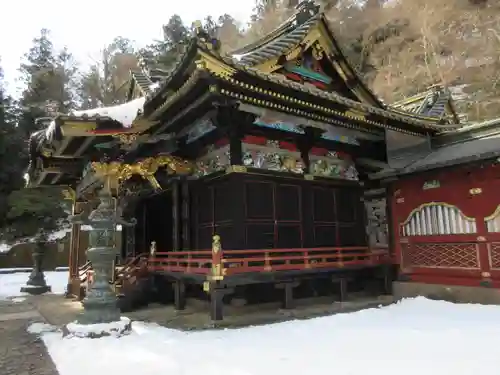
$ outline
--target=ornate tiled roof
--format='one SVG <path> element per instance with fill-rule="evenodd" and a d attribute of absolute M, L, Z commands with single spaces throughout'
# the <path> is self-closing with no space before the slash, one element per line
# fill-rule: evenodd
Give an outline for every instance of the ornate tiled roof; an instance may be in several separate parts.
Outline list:
<path fill-rule="evenodd" d="M 221 64 L 236 71 L 236 75 L 243 73 L 247 73 L 256 78 L 280 85 L 285 88 L 303 92 L 382 118 L 381 123 L 384 119 L 397 121 L 414 128 L 420 128 L 419 132 L 428 132 L 436 133 L 455 130 L 460 125 L 450 124 L 448 120 L 439 116 L 449 99 L 443 96 L 441 100 L 435 101 L 428 111 L 406 111 L 398 104 L 388 107 L 383 106 L 372 92 L 364 85 L 352 66 L 346 61 L 339 46 L 328 27 L 328 23 L 322 14 L 318 13 L 318 7 L 308 0 L 299 5 L 297 12 L 288 20 L 269 35 L 257 42 L 228 56 L 221 56 L 217 47 L 218 42 L 209 36 L 198 26 L 190 42 L 184 49 L 184 53 L 180 54 L 177 62 L 173 69 L 164 77 L 154 90 L 147 95 L 145 106 L 145 116 L 157 115 L 179 99 L 188 88 L 195 84 L 206 75 L 191 73 L 192 67 L 202 52 L 212 56 L 215 64 Z M 318 25 L 318 21 L 330 33 L 331 41 L 334 45 L 336 59 L 344 59 L 346 63 L 342 69 L 349 70 L 348 75 L 356 78 L 353 84 L 375 98 L 369 104 L 351 99 L 334 92 L 329 92 L 291 81 L 277 74 L 260 70 L 256 67 L 259 63 L 281 55 L 292 48 L 296 48 L 314 25 Z M 215 78 L 225 80 L 229 83 L 236 83 L 233 78 L 209 71 Z M 165 92 L 168 86 L 172 93 L 165 99 Z M 246 81 L 246 87 L 250 82 Z"/>
<path fill-rule="evenodd" d="M 248 51 L 242 53 L 238 51 L 232 53 L 232 57 L 241 64 L 247 66 L 254 66 L 268 60 L 282 55 L 287 53 L 298 45 L 307 35 L 310 32 L 311 28 L 315 26 L 320 18 L 320 15 L 315 15 L 301 25 L 297 25 L 295 17 L 287 21 L 286 26 L 282 26 L 277 30 L 280 30 L 280 34 L 276 35 L 275 38 L 264 44 L 258 43 L 255 48 L 246 50 Z"/>
<path fill-rule="evenodd" d="M 438 119 L 443 119 L 447 118 L 451 123 L 459 123 L 460 121 L 454 107 L 452 95 L 450 91 L 437 85 L 430 88 L 426 91 L 400 101 L 391 104 L 390 107 L 397 110 Z"/>
<path fill-rule="evenodd" d="M 241 64 L 247 66 L 255 66 L 280 57 L 286 55 L 303 43 L 309 33 L 316 28 L 325 30 L 328 35 L 327 37 L 333 46 L 334 53 L 336 62 L 343 61 L 342 70 L 345 70 L 348 77 L 355 77 L 349 82 L 345 82 L 348 87 L 355 87 L 362 90 L 370 99 L 370 104 L 380 108 L 384 108 L 384 106 L 377 96 L 371 91 L 363 80 L 361 76 L 352 65 L 348 61 L 343 51 L 335 37 L 324 14 L 319 12 L 319 6 L 315 5 L 313 1 L 303 1 L 297 7 L 295 14 L 267 36 L 249 46 L 234 52 L 230 55 Z"/>
<path fill-rule="evenodd" d="M 151 87 L 153 83 L 153 82 L 149 75 L 145 74 L 145 72 L 139 71 L 131 71 L 131 76 L 132 78 L 139 87 L 141 91 L 145 94 L 149 94 L 151 91 Z"/>

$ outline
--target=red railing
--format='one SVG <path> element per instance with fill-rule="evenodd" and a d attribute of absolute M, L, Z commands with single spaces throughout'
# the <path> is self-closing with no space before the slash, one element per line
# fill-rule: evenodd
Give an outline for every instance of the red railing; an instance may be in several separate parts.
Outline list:
<path fill-rule="evenodd" d="M 373 266 L 391 261 L 386 250 L 373 250 L 366 247 L 335 247 L 330 248 L 267 249 L 249 250 L 226 250 L 215 253 L 210 250 L 193 251 L 159 252 L 148 258 L 148 269 L 152 271 L 159 271 L 178 272 L 196 274 L 213 274 L 213 266 L 220 264 L 221 273 L 225 276 L 251 272 L 269 272 L 276 271 L 350 267 L 363 266 Z"/>

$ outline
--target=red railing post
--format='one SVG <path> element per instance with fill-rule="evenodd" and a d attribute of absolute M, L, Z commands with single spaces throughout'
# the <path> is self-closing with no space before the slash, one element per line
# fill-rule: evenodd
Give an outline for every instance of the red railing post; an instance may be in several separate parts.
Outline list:
<path fill-rule="evenodd" d="M 343 267 L 344 265 L 343 258 L 343 254 L 341 248 L 337 248 L 338 264 L 339 267 Z"/>
<path fill-rule="evenodd" d="M 304 260 L 304 267 L 307 269 L 311 268 L 311 266 L 309 262 L 309 252 L 310 251 L 306 250 L 303 252 Z"/>
<path fill-rule="evenodd" d="M 268 272 L 272 270 L 271 261 L 271 257 L 270 259 L 269 252 L 267 251 L 265 251 L 264 258 L 265 256 L 264 265 L 264 271 Z"/>
<path fill-rule="evenodd" d="M 186 272 L 189 273 L 190 273 L 191 269 L 191 263 L 192 257 L 191 252 L 188 252 L 187 259 L 187 267 Z"/>

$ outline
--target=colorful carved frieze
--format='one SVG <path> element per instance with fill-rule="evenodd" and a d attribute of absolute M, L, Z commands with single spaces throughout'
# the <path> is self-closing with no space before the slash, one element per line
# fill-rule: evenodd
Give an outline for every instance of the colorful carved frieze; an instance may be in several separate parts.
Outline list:
<path fill-rule="evenodd" d="M 208 150 L 207 154 L 197 160 L 196 165 L 196 172 L 193 174 L 197 177 L 200 177 L 208 175 L 212 173 L 224 170 L 230 165 L 230 154 L 229 145 L 224 146 L 220 148 L 216 149 L 214 145 L 211 145 Z"/>
<path fill-rule="evenodd" d="M 289 172 L 301 174 L 304 172 L 304 165 L 300 157 L 300 153 L 281 149 L 278 141 L 268 140 L 265 145 L 253 145 L 245 143 L 243 146 L 243 165 L 248 167 L 259 168 L 274 171 Z"/>
<path fill-rule="evenodd" d="M 322 177 L 338 178 L 355 181 L 359 179 L 357 170 L 353 162 L 347 158 L 343 159 L 336 152 L 328 152 L 323 156 L 311 156 L 310 161 L 310 174 Z"/>

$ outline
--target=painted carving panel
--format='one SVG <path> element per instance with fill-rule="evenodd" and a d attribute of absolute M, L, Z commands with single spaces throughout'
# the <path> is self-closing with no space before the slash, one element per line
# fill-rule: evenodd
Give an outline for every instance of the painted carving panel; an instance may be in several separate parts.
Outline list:
<path fill-rule="evenodd" d="M 243 144 L 243 166 L 258 168 L 274 171 L 289 172 L 300 174 L 304 173 L 304 165 L 298 152 L 281 149 L 278 141 L 268 140 L 265 145 L 261 145 Z"/>
<path fill-rule="evenodd" d="M 388 225 L 387 221 L 386 198 L 374 198 L 365 200 L 365 207 L 367 215 L 367 231 L 370 247 L 388 247 Z"/>
<path fill-rule="evenodd" d="M 354 163 L 348 158 L 342 158 L 337 152 L 327 152 L 324 156 L 314 155 L 310 156 L 310 173 L 317 176 L 326 177 L 337 178 L 355 181 L 359 180 L 358 173 Z"/>
<path fill-rule="evenodd" d="M 208 175 L 216 172 L 225 170 L 230 164 L 230 154 L 229 145 L 224 146 L 217 149 L 212 145 L 208 150 L 207 154 L 198 159 L 196 163 L 196 169 L 195 176 L 200 177 Z"/>

